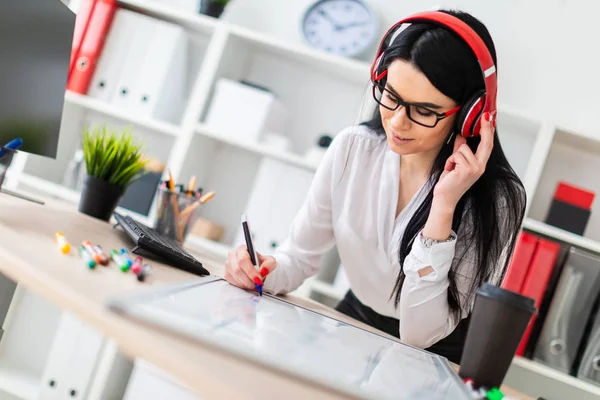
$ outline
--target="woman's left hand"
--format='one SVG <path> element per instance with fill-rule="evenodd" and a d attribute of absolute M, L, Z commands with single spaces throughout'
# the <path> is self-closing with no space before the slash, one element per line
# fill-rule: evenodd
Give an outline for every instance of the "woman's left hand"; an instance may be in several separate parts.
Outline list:
<path fill-rule="evenodd" d="M 434 189 L 434 202 L 453 210 L 466 191 L 481 177 L 484 172 L 493 147 L 493 139 L 495 127 L 495 115 L 488 113 L 484 113 L 481 123 L 480 135 L 481 140 L 474 155 L 470 148 L 466 143 L 466 139 L 461 135 L 456 135 L 453 154 L 447 160 L 443 171 Z"/>

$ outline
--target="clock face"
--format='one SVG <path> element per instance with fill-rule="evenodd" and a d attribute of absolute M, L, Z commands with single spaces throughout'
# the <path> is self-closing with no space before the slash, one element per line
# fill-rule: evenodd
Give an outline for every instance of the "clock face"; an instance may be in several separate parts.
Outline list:
<path fill-rule="evenodd" d="M 370 9 L 361 0 L 320 0 L 308 9 L 303 19 L 303 33 L 310 46 L 332 53 L 344 56 L 355 56 L 368 48 L 377 37 L 377 27 L 375 16 Z"/>

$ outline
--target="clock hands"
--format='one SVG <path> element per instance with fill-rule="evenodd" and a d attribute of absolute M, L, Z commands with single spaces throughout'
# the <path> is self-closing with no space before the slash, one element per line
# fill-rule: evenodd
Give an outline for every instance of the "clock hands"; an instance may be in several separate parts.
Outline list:
<path fill-rule="evenodd" d="M 363 26 L 368 24 L 371 22 L 369 21 L 363 21 L 361 22 L 354 22 L 346 25 L 340 26 L 336 26 L 336 30 L 344 30 L 348 28 L 359 26 Z"/>
<path fill-rule="evenodd" d="M 338 31 L 343 29 L 343 26 L 340 25 L 335 22 L 329 15 L 325 10 L 321 9 L 320 8 L 319 13 L 320 15 L 329 22 L 333 25 L 335 30 Z"/>
<path fill-rule="evenodd" d="M 345 25 L 343 25 L 336 23 L 324 9 L 319 9 L 318 11 L 321 16 L 326 20 L 333 25 L 335 31 L 342 31 L 349 28 L 366 25 L 370 23 L 370 21 L 367 21 L 353 22 L 349 24 Z"/>

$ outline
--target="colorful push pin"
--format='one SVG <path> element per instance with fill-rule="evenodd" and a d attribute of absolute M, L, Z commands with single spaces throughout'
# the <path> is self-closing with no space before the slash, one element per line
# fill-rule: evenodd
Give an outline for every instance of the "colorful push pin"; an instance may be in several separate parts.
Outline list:
<path fill-rule="evenodd" d="M 109 264 L 110 260 L 108 256 L 100 245 L 93 245 L 93 248 L 97 255 L 98 254 L 100 260 L 99 263 L 105 266 Z"/>
<path fill-rule="evenodd" d="M 137 278 L 138 281 L 143 282 L 149 273 L 151 269 L 151 267 L 149 264 L 145 264 L 140 272 L 136 274 Z"/>
<path fill-rule="evenodd" d="M 143 261 L 142 257 L 139 256 L 135 257 L 135 258 L 131 267 L 132 272 L 136 274 L 136 275 L 139 274 L 142 269 L 142 265 Z"/>
<path fill-rule="evenodd" d="M 120 253 L 124 258 L 127 262 L 129 266 L 130 268 L 132 264 L 133 263 L 129 255 L 128 251 L 124 248 L 123 247 L 120 251 Z"/>
<path fill-rule="evenodd" d="M 67 241 L 63 233 L 61 232 L 56 232 L 55 237 L 58 245 L 60 249 L 63 254 L 67 254 L 70 252 L 71 248 L 70 244 Z"/>
<path fill-rule="evenodd" d="M 112 259 L 118 266 L 121 270 L 121 271 L 126 272 L 128 271 L 130 267 L 128 262 L 127 261 L 121 254 L 116 251 L 118 250 L 112 249 L 110 253 Z"/>
<path fill-rule="evenodd" d="M 495 387 L 486 392 L 486 398 L 489 400 L 502 400 L 504 397 L 503 393 L 497 388 Z"/>
<path fill-rule="evenodd" d="M 86 264 L 88 268 L 92 269 L 96 267 L 96 263 L 92 257 L 92 255 L 81 245 L 79 249 L 80 254 Z"/>

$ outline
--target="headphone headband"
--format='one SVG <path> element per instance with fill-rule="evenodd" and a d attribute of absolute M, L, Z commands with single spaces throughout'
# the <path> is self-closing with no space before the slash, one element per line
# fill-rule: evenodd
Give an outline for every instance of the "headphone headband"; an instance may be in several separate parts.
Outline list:
<path fill-rule="evenodd" d="M 470 116 L 472 127 L 470 136 L 479 132 L 479 115 L 484 112 L 495 113 L 496 109 L 497 85 L 497 79 L 496 68 L 492 57 L 487 47 L 479 35 L 467 24 L 458 18 L 446 13 L 437 11 L 431 12 L 423 12 L 415 14 L 399 21 L 390 28 L 383 37 L 379 45 L 374 62 L 371 67 L 371 80 L 374 82 L 381 79 L 382 76 L 377 76 L 377 70 L 383 57 L 385 48 L 387 47 L 385 43 L 389 35 L 394 32 L 401 25 L 406 23 L 423 22 L 428 22 L 436 24 L 449 29 L 461 37 L 473 52 L 480 66 L 485 85 L 485 101 L 482 107 L 479 107 L 479 111 L 477 116 Z"/>

